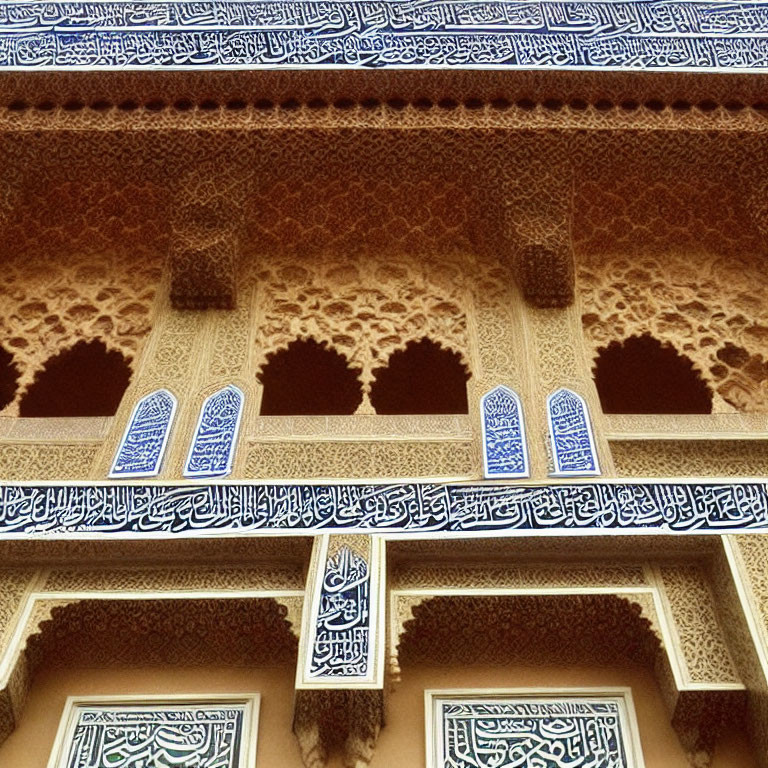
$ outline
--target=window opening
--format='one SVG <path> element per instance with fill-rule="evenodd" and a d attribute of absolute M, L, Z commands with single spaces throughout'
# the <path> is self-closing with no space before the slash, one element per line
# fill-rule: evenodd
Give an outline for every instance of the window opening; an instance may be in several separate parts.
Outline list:
<path fill-rule="evenodd" d="M 459 353 L 442 347 L 426 337 L 417 342 L 409 342 L 403 350 L 395 351 L 390 357 L 387 366 L 373 370 L 374 380 L 372 385 L 370 399 L 377 414 L 459 414 L 468 412 L 466 383 L 471 375 L 462 361 Z"/>
<path fill-rule="evenodd" d="M 111 416 L 115 414 L 131 377 L 130 359 L 123 356 L 119 351 L 109 350 L 101 340 L 80 341 L 73 346 L 49 358 L 22 398 L 20 405 L 20 416 L 25 417 L 86 417 Z"/>
<path fill-rule="evenodd" d="M 287 347 L 269 355 L 258 377 L 263 387 L 260 414 L 267 416 L 308 415 L 349 415 L 354 413 L 362 401 L 362 386 L 359 378 L 361 369 L 352 368 L 344 355 L 311 338 L 294 340 Z"/>
<path fill-rule="evenodd" d="M 615 341 L 598 350 L 593 375 L 604 413 L 647 414 L 694 414 L 712 413 L 712 393 L 691 361 L 669 344 L 663 344 L 649 334 L 632 336 L 621 342 Z"/>

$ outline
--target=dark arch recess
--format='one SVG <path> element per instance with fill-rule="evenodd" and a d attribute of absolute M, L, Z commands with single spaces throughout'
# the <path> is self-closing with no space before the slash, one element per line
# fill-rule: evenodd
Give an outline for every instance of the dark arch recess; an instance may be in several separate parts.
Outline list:
<path fill-rule="evenodd" d="M 13 401 L 16 393 L 19 375 L 19 371 L 14 361 L 12 354 L 2 347 L 0 347 L 0 409 L 4 408 Z"/>
<path fill-rule="evenodd" d="M 131 377 L 130 358 L 125 358 L 119 351 L 109 350 L 101 340 L 82 341 L 50 358 L 21 399 L 20 412 L 21 417 L 77 417 L 110 416 L 115 414 Z"/>
<path fill-rule="evenodd" d="M 374 380 L 371 390 L 371 402 L 377 414 L 448 414 L 468 412 L 466 383 L 470 376 L 458 353 L 444 348 L 426 337 L 417 342 L 409 342 L 404 349 L 394 352 L 390 357 L 387 366 L 373 370 Z"/>
<path fill-rule="evenodd" d="M 604 413 L 669 414 L 696 414 L 711 413 L 712 403 L 712 393 L 688 358 L 680 354 L 669 344 L 662 344 L 649 334 L 629 337 L 622 342 L 614 341 L 606 347 L 599 349 L 593 373 Z"/>
<path fill-rule="evenodd" d="M 351 368 L 346 357 L 335 350 L 310 338 L 291 342 L 287 347 L 269 355 L 258 377 L 263 387 L 263 393 L 260 411 L 261 415 L 277 416 L 292 415 L 349 415 L 354 413 L 362 400 L 362 387 L 359 379 L 360 369 Z"/>

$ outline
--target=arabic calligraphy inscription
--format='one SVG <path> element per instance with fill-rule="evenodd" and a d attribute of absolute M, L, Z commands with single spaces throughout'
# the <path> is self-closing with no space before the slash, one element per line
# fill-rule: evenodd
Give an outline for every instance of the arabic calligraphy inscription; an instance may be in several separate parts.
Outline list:
<path fill-rule="evenodd" d="M 552 393 L 547 400 L 548 421 L 554 468 L 553 475 L 568 476 L 580 476 L 599 475 L 600 471 L 594 438 L 591 427 L 587 405 L 581 397 L 572 391 L 563 388 Z"/>
<path fill-rule="evenodd" d="M 146 768 L 150 766 L 194 766 L 198 768 L 241 768 L 245 757 L 244 726 L 247 715 L 247 704 L 226 703 L 221 705 L 111 705 L 95 706 L 77 705 L 74 710 L 74 723 L 70 740 L 56 768 Z"/>
<path fill-rule="evenodd" d="M 768 58 L 768 3 L 760 0 L 747 4 L 726 4 L 719 0 L 636 0 L 632 2 L 516 2 L 509 0 L 469 3 L 458 0 L 434 2 L 307 0 L 261 3 L 223 1 L 131 3 L 108 0 L 101 2 L 3 2 L 0 6 L 0 68 L 139 68 L 160 66 L 194 68 L 306 66 L 370 67 L 405 66 L 457 67 L 492 66 L 532 68 L 709 69 L 765 69 Z"/>
<path fill-rule="evenodd" d="M 354 553 L 349 547 L 342 546 L 336 554 L 327 560 L 321 590 L 309 671 L 309 678 L 332 678 L 365 677 L 369 674 L 370 620 L 370 578 L 368 564 L 364 558 Z"/>
<path fill-rule="evenodd" d="M 109 477 L 147 477 L 157 475 L 159 471 L 177 406 L 176 398 L 167 390 L 158 390 L 147 395 L 138 402 L 132 413 L 127 427 L 120 444 Z"/>
<path fill-rule="evenodd" d="M 529 469 L 524 420 L 521 402 L 517 394 L 507 387 L 498 386 L 483 396 L 481 403 L 485 477 L 512 478 L 522 478 L 529 476 Z"/>
<path fill-rule="evenodd" d="M 231 472 L 244 402 L 244 393 L 234 385 L 230 385 L 213 394 L 204 401 L 183 474 L 187 477 L 209 477 L 226 475 Z"/>
<path fill-rule="evenodd" d="M 517 696 L 464 698 L 438 696 L 433 700 L 436 707 L 437 765 L 433 768 L 494 768 L 498 766 L 535 766 L 539 768 L 564 768 L 577 765 L 581 768 L 629 768 L 637 764 L 631 758 L 632 745 L 626 743 L 627 723 L 623 699 L 619 697 L 585 697 L 545 698 Z"/>

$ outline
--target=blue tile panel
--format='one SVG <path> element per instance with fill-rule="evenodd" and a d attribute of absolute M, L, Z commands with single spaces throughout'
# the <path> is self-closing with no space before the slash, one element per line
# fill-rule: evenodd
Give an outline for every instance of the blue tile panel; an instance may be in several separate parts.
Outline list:
<path fill-rule="evenodd" d="M 166 390 L 158 390 L 147 395 L 138 402 L 132 414 L 120 444 L 109 477 L 146 477 L 158 474 L 170 431 L 177 404 L 174 396 Z"/>
<path fill-rule="evenodd" d="M 484 475 L 489 478 L 497 477 L 502 478 L 527 477 L 529 473 L 527 449 L 522 406 L 518 396 L 512 390 L 500 385 L 484 395 L 481 402 L 481 409 L 484 458 Z"/>
<path fill-rule="evenodd" d="M 733 3 L 721 1 L 650 0 L 563 2 L 504 1 L 484 2 L 417 0 L 319 0 L 271 1 L 134 2 L 98 1 L 92 2 L 3 2 L 0 6 L 0 68 L 117 68 L 370 67 L 472 67 L 655 70 L 768 70 L 768 2 Z"/>
<path fill-rule="evenodd" d="M 230 385 L 213 394 L 204 401 L 184 470 L 184 477 L 208 477 L 223 476 L 229 474 L 232 468 L 244 402 L 244 393 L 235 386 Z"/>
<path fill-rule="evenodd" d="M 547 398 L 548 420 L 554 470 L 553 474 L 563 476 L 596 475 L 601 474 L 587 406 L 582 398 L 568 389 L 559 389 Z"/>

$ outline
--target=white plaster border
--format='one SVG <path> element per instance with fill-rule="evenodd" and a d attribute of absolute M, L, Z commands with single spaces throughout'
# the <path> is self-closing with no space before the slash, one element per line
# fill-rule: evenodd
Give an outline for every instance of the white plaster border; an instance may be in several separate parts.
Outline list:
<path fill-rule="evenodd" d="M 250 768 L 256 764 L 258 724 L 261 697 L 259 693 L 247 693 L 245 694 L 181 694 L 163 695 L 151 694 L 145 695 L 139 694 L 108 696 L 71 696 L 67 698 L 47 768 L 68 768 L 69 747 L 77 724 L 78 715 L 82 710 L 90 708 L 121 708 L 126 707 L 151 709 L 169 707 L 235 706 L 243 708 L 243 726 L 241 734 L 241 747 L 235 768 Z"/>
<path fill-rule="evenodd" d="M 559 701 L 570 699 L 594 702 L 611 701 L 618 704 L 620 728 L 626 755 L 626 764 L 623 768 L 645 768 L 642 753 L 636 714 L 630 687 L 611 687 L 599 688 L 585 687 L 583 688 L 515 688 L 493 689 L 435 689 L 425 690 L 426 768 L 445 768 L 446 764 L 443 758 L 444 749 L 440 719 L 440 705 L 442 701 L 455 699 L 459 701 L 513 699 L 527 700 L 536 699 Z"/>

